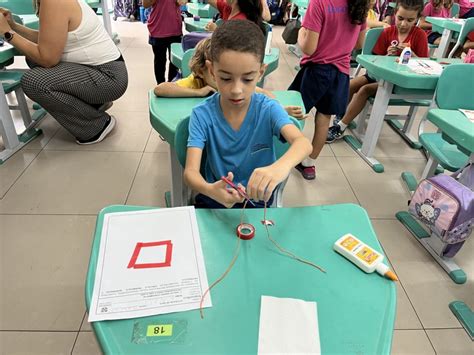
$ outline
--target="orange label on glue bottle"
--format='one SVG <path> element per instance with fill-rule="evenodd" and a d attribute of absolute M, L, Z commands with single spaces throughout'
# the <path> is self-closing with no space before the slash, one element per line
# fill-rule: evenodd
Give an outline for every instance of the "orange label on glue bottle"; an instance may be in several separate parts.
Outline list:
<path fill-rule="evenodd" d="M 394 281 L 398 281 L 398 279 L 394 273 L 383 262 L 384 256 L 368 246 L 351 234 L 347 234 L 337 240 L 333 246 L 334 250 L 352 262 L 365 272 L 370 274 L 374 271 Z"/>

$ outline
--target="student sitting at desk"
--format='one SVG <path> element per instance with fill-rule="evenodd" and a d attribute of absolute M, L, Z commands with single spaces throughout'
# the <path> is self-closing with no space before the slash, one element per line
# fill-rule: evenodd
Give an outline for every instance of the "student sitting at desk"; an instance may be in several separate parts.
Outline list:
<path fill-rule="evenodd" d="M 207 38 L 200 41 L 195 48 L 195 51 L 191 59 L 189 64 L 192 74 L 185 78 L 172 82 L 164 82 L 158 85 L 154 90 L 155 96 L 168 97 L 205 97 L 217 91 L 217 87 L 210 71 L 206 64 L 210 57 L 211 38 Z M 288 114 L 298 119 L 303 119 L 302 107 L 297 106 L 286 106 L 285 109 Z M 261 93 L 271 98 L 275 96 L 269 91 L 256 87 L 256 92 Z"/>
<path fill-rule="evenodd" d="M 15 23 L 9 11 L 4 9 L 0 10 L 0 31 L 7 41 L 26 56 L 32 68 L 23 75 L 22 87 L 25 94 L 44 108 L 65 128 L 75 137 L 78 144 L 91 144 L 101 142 L 115 127 L 115 118 L 104 111 L 110 106 L 110 102 L 118 99 L 125 93 L 128 83 L 127 69 L 120 52 L 104 28 L 99 18 L 84 0 L 35 0 L 34 5 L 39 17 L 40 29 L 36 31 Z"/>
<path fill-rule="evenodd" d="M 268 21 L 272 18 L 266 0 L 209 0 L 208 3 L 217 9 L 222 20 L 228 20 L 247 19 L 257 24 L 265 34 L 266 30 L 261 21 Z M 217 27 L 216 23 L 211 21 L 206 26 L 206 30 L 210 32 L 214 31 Z"/>
<path fill-rule="evenodd" d="M 274 188 L 288 176 L 291 169 L 311 152 L 311 145 L 298 128 L 293 125 L 287 114 L 277 102 L 255 92 L 256 85 L 264 72 L 264 37 L 258 26 L 248 21 L 228 21 L 217 28 L 213 35 L 211 43 L 211 55 L 208 65 L 214 78 L 219 92 L 210 97 L 206 101 L 194 108 L 190 119 L 187 155 L 184 173 L 184 180 L 191 188 L 199 193 L 196 197 L 196 206 L 209 208 L 240 207 L 244 198 L 235 190 L 230 188 L 220 177 L 225 176 L 237 185 L 242 187 L 259 208 L 263 206 L 262 200 L 271 205 Z M 291 144 L 288 150 L 280 159 L 275 161 L 275 153 L 273 149 L 273 136 L 277 136 Z M 206 157 L 204 176 L 200 173 L 201 161 L 204 150 Z"/>
<path fill-rule="evenodd" d="M 420 20 L 419 27 L 423 29 L 427 32 L 428 43 L 438 45 L 441 40 L 442 34 L 437 32 L 431 32 L 432 24 L 425 20 L 426 17 L 432 17 L 451 18 L 451 9 L 453 4 L 453 0 L 430 0 L 425 6 Z"/>
<path fill-rule="evenodd" d="M 409 43 L 412 50 L 412 56 L 425 57 L 429 56 L 427 37 L 425 32 L 416 25 L 423 9 L 423 0 L 398 0 L 396 5 L 395 24 L 382 32 L 375 45 L 372 52 L 376 55 L 380 55 L 399 56 L 404 47 Z M 351 80 L 349 90 L 350 91 L 349 102 L 346 112 L 341 120 L 331 126 L 328 132 L 326 143 L 331 143 L 336 140 L 342 138 L 345 129 L 356 116 L 361 112 L 365 105 L 368 98 L 375 95 L 379 84 L 367 74 L 357 77 Z"/>
<path fill-rule="evenodd" d="M 469 0 L 459 0 L 455 2 L 458 2 L 460 8 L 459 17 L 463 19 L 474 17 L 474 3 Z"/>

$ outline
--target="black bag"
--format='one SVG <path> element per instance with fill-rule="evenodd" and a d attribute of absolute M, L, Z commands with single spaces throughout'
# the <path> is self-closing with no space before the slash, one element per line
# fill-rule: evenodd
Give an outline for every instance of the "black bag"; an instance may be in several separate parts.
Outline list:
<path fill-rule="evenodd" d="M 301 27 L 301 23 L 299 19 L 298 18 L 296 19 L 291 19 L 288 21 L 282 34 L 282 37 L 286 44 L 296 44 L 297 42 L 298 37 L 298 33 Z"/>

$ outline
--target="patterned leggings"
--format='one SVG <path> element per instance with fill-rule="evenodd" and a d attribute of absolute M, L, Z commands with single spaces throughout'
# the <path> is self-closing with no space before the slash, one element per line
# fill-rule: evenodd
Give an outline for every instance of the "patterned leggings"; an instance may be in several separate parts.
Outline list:
<path fill-rule="evenodd" d="M 77 139 L 86 140 L 97 135 L 104 127 L 110 116 L 106 112 L 97 110 L 99 106 L 107 102 L 116 100 L 124 94 L 128 85 L 128 76 L 125 62 L 119 60 L 96 66 L 90 66 L 66 62 L 62 62 L 51 68 L 33 67 L 24 74 L 21 82 L 23 90 L 28 97 L 42 106 L 68 131 Z"/>

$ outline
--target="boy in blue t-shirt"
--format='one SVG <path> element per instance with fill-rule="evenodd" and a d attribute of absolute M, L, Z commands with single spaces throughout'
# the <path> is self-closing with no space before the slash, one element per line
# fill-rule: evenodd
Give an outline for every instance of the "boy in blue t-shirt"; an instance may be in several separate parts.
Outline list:
<path fill-rule="evenodd" d="M 266 69 L 263 61 L 265 44 L 263 35 L 258 26 L 247 20 L 226 21 L 214 32 L 211 43 L 211 57 L 207 64 L 215 80 L 218 92 L 194 109 L 190 118 L 187 156 L 184 174 L 185 183 L 200 194 L 195 198 L 197 207 L 220 208 L 240 207 L 244 198 L 220 179 L 223 175 L 244 189 L 257 206 L 271 202 L 274 188 L 287 177 L 291 169 L 304 159 L 311 151 L 311 144 L 291 121 L 282 106 L 275 101 L 255 92 L 256 85 Z M 273 135 L 290 144 L 290 148 L 280 159 L 276 160 L 273 144 Z M 206 160 L 203 177 L 200 172 L 201 160 L 205 149 Z"/>

